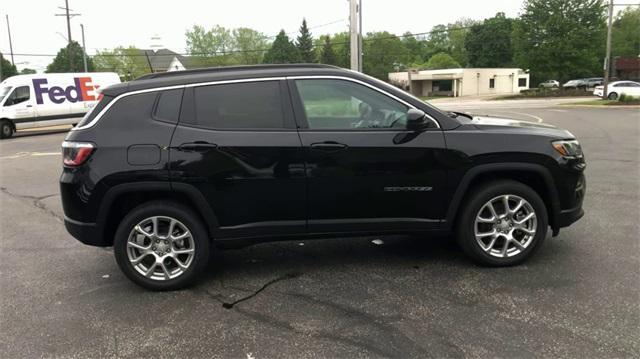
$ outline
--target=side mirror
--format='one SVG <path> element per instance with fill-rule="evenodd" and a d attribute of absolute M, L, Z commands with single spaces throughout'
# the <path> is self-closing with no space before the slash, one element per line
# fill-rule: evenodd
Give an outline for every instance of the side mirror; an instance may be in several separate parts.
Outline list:
<path fill-rule="evenodd" d="M 409 109 L 407 112 L 406 127 L 410 130 L 418 130 L 422 128 L 426 127 L 427 122 L 426 121 L 426 117 L 425 113 L 421 110 L 417 109 Z"/>

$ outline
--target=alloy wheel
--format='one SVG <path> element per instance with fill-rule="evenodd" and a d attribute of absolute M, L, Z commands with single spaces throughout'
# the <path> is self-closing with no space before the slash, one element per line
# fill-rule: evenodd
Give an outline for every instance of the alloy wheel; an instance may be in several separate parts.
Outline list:
<path fill-rule="evenodd" d="M 500 258 L 512 257 L 521 253 L 532 243 L 536 233 L 537 225 L 537 217 L 533 206 L 525 199 L 516 195 L 508 194 L 495 197 L 484 204 L 477 213 L 474 225 L 474 232 L 477 243 L 486 254 Z"/>
<path fill-rule="evenodd" d="M 176 278 L 185 273 L 193 263 L 195 252 L 194 239 L 189 229 L 182 223 L 174 218 L 163 216 L 155 216 L 144 219 L 134 226 L 129 235 L 126 246 L 128 259 L 136 271 L 149 279 L 163 281 Z"/>

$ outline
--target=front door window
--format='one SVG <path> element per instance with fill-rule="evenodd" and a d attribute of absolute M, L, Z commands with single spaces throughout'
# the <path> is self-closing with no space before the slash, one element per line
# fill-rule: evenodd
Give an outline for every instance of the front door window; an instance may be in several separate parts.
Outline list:
<path fill-rule="evenodd" d="M 407 106 L 385 95 L 366 86 L 349 81 L 330 79 L 308 79 L 295 81 L 303 105 L 309 129 L 355 129 L 406 128 L 406 118 Z"/>
<path fill-rule="evenodd" d="M 24 102 L 28 101 L 30 98 L 30 90 L 28 86 L 22 86 L 14 89 L 14 91 L 10 94 L 5 103 L 4 106 L 10 106 L 18 104 Z"/>

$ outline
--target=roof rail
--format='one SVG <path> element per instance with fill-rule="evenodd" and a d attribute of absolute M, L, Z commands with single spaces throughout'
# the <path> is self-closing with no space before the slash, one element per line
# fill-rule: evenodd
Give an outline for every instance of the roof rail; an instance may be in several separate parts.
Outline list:
<path fill-rule="evenodd" d="M 331 65 L 312 63 L 298 63 L 294 64 L 270 64 L 250 65 L 228 66 L 213 67 L 164 72 L 152 73 L 141 76 L 133 80 L 135 81 L 161 78 L 194 74 L 213 73 L 218 72 L 242 70 L 280 69 L 295 68 L 323 68 L 338 69 L 338 67 Z"/>

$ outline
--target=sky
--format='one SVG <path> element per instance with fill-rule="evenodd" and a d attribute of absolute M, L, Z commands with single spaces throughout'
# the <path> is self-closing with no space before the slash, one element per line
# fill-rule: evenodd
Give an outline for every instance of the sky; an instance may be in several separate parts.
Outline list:
<path fill-rule="evenodd" d="M 217 24 L 228 28 L 249 27 L 270 35 L 276 35 L 281 28 L 295 37 L 301 22 L 305 17 L 314 36 L 348 30 L 348 0 L 179 0 L 175 1 L 147 0 L 109 0 L 105 1 L 69 0 L 69 8 L 80 15 L 72 19 L 72 38 L 80 43 L 81 35 L 80 24 L 84 24 L 87 53 L 91 55 L 98 50 L 131 45 L 141 48 L 148 48 L 152 43 L 151 36 L 158 35 L 163 46 L 179 53 L 185 52 L 185 31 L 195 24 L 210 28 Z M 417 33 L 429 31 L 434 25 L 450 23 L 460 18 L 483 19 L 502 11 L 509 17 L 517 16 L 521 9 L 522 0 L 452 0 L 446 1 L 424 0 L 362 0 L 364 32 L 385 30 L 398 35 L 407 31 Z M 54 16 L 63 12 L 64 0 L 2 0 L 0 11 L 0 51 L 4 54 L 10 53 L 5 15 L 9 15 L 14 54 L 56 54 L 60 48 L 66 46 L 67 30 L 65 16 Z M 14 60 L 19 69 L 27 67 L 42 71 L 54 57 L 32 57 L 15 55 Z"/>

